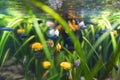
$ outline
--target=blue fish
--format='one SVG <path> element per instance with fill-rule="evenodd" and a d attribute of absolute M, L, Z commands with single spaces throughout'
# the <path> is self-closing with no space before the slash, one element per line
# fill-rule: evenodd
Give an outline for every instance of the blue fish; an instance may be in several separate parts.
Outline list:
<path fill-rule="evenodd" d="M 88 27 L 85 25 L 84 21 L 78 22 L 77 20 L 77 23 L 80 23 L 78 25 L 80 28 L 82 30 Z"/>
<path fill-rule="evenodd" d="M 101 35 L 100 34 L 96 34 L 95 36 L 95 40 L 96 42 Z"/>
<path fill-rule="evenodd" d="M 90 21 L 84 21 L 85 25 L 88 25 L 86 24 L 90 25 L 90 24 L 95 26 L 98 25 L 94 22 Z"/>
<path fill-rule="evenodd" d="M 54 40 L 58 39 L 58 36 L 54 36 L 56 35 L 52 36 L 48 36 L 49 39 L 53 39 Z"/>
<path fill-rule="evenodd" d="M 25 39 L 29 36 L 26 34 L 21 34 L 20 37 L 20 39 Z"/>
<path fill-rule="evenodd" d="M 42 55 L 43 54 L 38 51 L 35 51 L 34 54 L 35 58 L 40 58 Z"/>
<path fill-rule="evenodd" d="M 79 24 L 80 22 L 77 18 L 76 20 L 76 24 Z"/>
<path fill-rule="evenodd" d="M 14 29 L 13 28 L 3 27 L 4 28 L 0 28 L 0 30 L 5 31 L 13 31 Z"/>
<path fill-rule="evenodd" d="M 84 25 L 80 27 L 82 28 L 80 29 L 83 29 L 88 28 L 86 27 L 88 26 Z"/>
<path fill-rule="evenodd" d="M 82 30 L 88 27 L 87 26 L 87 25 L 91 25 L 95 26 L 98 25 L 94 22 L 90 21 L 79 21 L 77 18 L 76 20 L 76 24 L 81 24 L 80 27 Z"/>
<path fill-rule="evenodd" d="M 111 31 L 109 29 L 106 29 L 102 30 L 98 33 L 95 35 L 95 41 L 97 41 L 99 37 L 105 33 Z"/>

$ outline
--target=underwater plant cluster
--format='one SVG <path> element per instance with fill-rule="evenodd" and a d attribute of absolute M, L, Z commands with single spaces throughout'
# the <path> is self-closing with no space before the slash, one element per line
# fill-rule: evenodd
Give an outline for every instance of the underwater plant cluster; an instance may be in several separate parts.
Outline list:
<path fill-rule="evenodd" d="M 20 16 L 16 17 L 16 16 L 12 17 L 5 15 L 0 14 L 0 19 L 3 24 L 0 24 L 0 75 L 0 79 L 5 78 L 4 80 L 9 79 L 6 75 L 3 75 L 5 71 L 4 72 L 4 67 L 7 62 L 12 60 L 14 57 L 16 60 L 13 65 L 17 65 L 19 64 L 22 68 L 20 73 L 19 74 L 21 75 L 20 79 L 27 80 L 82 80 L 108 80 L 106 79 L 115 80 L 119 80 L 119 73 L 120 75 L 119 69 L 120 61 L 119 63 L 120 43 L 120 12 L 114 12 L 116 13 L 104 11 L 96 17 L 96 16 L 91 17 L 89 20 L 85 18 L 77 17 L 70 11 L 72 10 L 68 11 L 68 13 L 66 9 L 67 15 L 65 13 L 65 16 L 55 12 L 54 10 L 40 2 L 36 0 L 32 0 L 33 5 L 34 5 L 42 10 L 51 16 L 50 18 L 39 17 L 32 13 L 32 9 L 27 11 L 31 13 L 27 16 Z M 14 79 L 13 77 L 12 80 Z"/>

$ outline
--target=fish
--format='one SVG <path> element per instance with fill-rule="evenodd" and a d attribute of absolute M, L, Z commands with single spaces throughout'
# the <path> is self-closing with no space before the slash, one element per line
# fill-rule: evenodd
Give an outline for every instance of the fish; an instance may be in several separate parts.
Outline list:
<path fill-rule="evenodd" d="M 94 22 L 90 21 L 84 21 L 85 25 L 90 25 L 90 24 L 95 26 L 98 25 Z"/>
<path fill-rule="evenodd" d="M 84 21 L 81 21 L 81 23 L 80 21 L 78 25 L 81 30 L 83 30 L 88 27 L 86 26 Z"/>
<path fill-rule="evenodd" d="M 87 28 L 88 27 L 84 25 L 82 26 L 81 27 L 82 30 Z"/>
<path fill-rule="evenodd" d="M 74 67 L 78 67 L 79 66 L 81 62 L 80 59 L 77 59 L 74 63 Z"/>
<path fill-rule="evenodd" d="M 109 29 L 105 29 L 100 31 L 95 35 L 95 41 L 97 41 L 99 37 L 105 33 L 111 31 Z"/>
<path fill-rule="evenodd" d="M 54 22 L 51 21 L 47 21 L 46 23 L 46 27 L 47 26 L 50 28 L 54 28 L 55 25 Z"/>
<path fill-rule="evenodd" d="M 100 34 L 96 34 L 95 36 L 95 40 L 96 42 L 101 35 Z"/>
<path fill-rule="evenodd" d="M 48 32 L 48 38 L 51 39 L 55 40 L 58 39 L 59 35 L 59 31 L 54 29 L 50 29 Z"/>
<path fill-rule="evenodd" d="M 72 51 L 74 50 L 73 42 L 72 42 L 70 37 L 69 36 L 65 36 L 67 37 L 64 37 L 64 47 L 69 50 Z"/>
<path fill-rule="evenodd" d="M 95 26 L 98 25 L 94 22 L 90 21 L 79 21 L 77 18 L 76 20 L 76 24 L 78 24 L 81 30 L 83 30 L 87 28 L 86 24 L 87 25 L 91 25 Z"/>
<path fill-rule="evenodd" d="M 35 58 L 39 58 L 43 55 L 38 51 L 34 52 L 34 54 Z"/>
<path fill-rule="evenodd" d="M 77 18 L 76 20 L 76 24 L 79 24 L 80 22 Z"/>
<path fill-rule="evenodd" d="M 50 40 L 46 41 L 47 46 L 52 48 L 53 46 L 54 48 L 54 44 L 53 40 Z"/>
<path fill-rule="evenodd" d="M 19 38 L 20 36 L 20 39 L 25 39 L 29 36 L 26 34 L 20 34 Z"/>
<path fill-rule="evenodd" d="M 58 39 L 58 36 L 48 36 L 48 40 L 49 39 L 55 40 Z"/>
<path fill-rule="evenodd" d="M 68 20 L 68 25 L 70 28 L 71 29 L 74 31 L 78 30 L 79 29 L 79 25 L 77 24 L 75 23 L 77 23 L 75 19 L 71 19 L 73 20 Z"/>
<path fill-rule="evenodd" d="M 15 29 L 7 27 L 2 27 L 4 28 L 0 28 L 0 30 L 5 31 L 13 31 Z"/>
<path fill-rule="evenodd" d="M 74 45 L 69 35 L 64 31 L 63 30 L 62 35 L 64 43 L 64 47 L 69 50 L 72 51 L 74 50 Z M 76 37 L 79 41 L 81 43 L 83 41 L 81 29 L 77 30 L 75 30 L 74 33 Z"/>

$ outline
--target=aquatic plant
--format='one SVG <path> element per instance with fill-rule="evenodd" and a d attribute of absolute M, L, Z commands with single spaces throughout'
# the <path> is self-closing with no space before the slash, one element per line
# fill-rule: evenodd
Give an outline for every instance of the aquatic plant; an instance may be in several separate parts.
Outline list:
<path fill-rule="evenodd" d="M 32 4 L 36 6 L 45 12 L 51 15 L 53 19 L 58 20 L 56 21 L 60 24 L 58 26 L 56 22 L 49 21 L 45 18 L 41 18 L 39 19 L 36 15 L 32 13 L 32 10 L 30 10 L 30 6 L 26 4 L 30 11 L 31 11 L 30 16 L 24 17 L 13 18 L 13 20 L 9 22 L 7 26 L 3 28 L 0 28 L 1 31 L 3 31 L 2 36 L 0 40 L 0 57 L 1 69 L 4 64 L 5 60 L 7 60 L 9 54 L 12 48 L 8 46 L 6 46 L 9 41 L 10 38 L 12 38 L 12 42 L 14 43 L 13 47 L 14 49 L 13 53 L 10 57 L 16 57 L 19 63 L 22 65 L 23 69 L 23 73 L 24 79 L 29 80 L 62 80 L 60 79 L 67 80 L 78 80 L 83 78 L 87 80 L 91 80 L 95 79 L 102 80 L 109 76 L 107 75 L 111 73 L 112 73 L 112 78 L 116 77 L 114 73 L 119 69 L 119 54 L 120 50 L 119 49 L 120 45 L 119 40 L 120 14 L 118 13 L 111 15 L 111 13 L 107 15 L 101 14 L 101 16 L 95 17 L 92 19 L 94 22 L 79 21 L 79 18 L 78 21 L 79 27 L 75 24 L 75 20 L 70 21 L 66 21 L 58 14 L 52 9 L 44 4 L 37 0 L 31 0 Z M 59 32 L 63 30 L 64 31 L 63 33 Z M 82 37 L 78 36 L 82 34 Z M 80 29 L 80 31 L 76 31 Z M 118 78 L 119 80 L 119 76 L 117 76 Z"/>
<path fill-rule="evenodd" d="M 0 54 L 1 64 L 4 59 L 6 57 L 3 55 L 7 55 L 3 53 L 5 53 L 5 46 L 8 46 L 6 44 L 10 36 L 11 37 L 12 37 L 14 33 L 13 30 L 19 23 L 21 20 L 22 22 L 22 18 L 20 17 L 18 18 L 13 18 L 13 20 L 10 20 L 12 21 L 8 23 L 4 29 L 2 27 L 1 32 L 3 29 L 3 32 L 1 36 L 0 45 L 1 46 L 0 50 Z M 9 53 L 8 50 L 7 53 Z M 8 31 L 8 29 L 9 29 L 9 30 Z M 11 32 L 11 30 L 12 30 L 12 31 Z M 14 39 L 13 38 L 13 40 L 14 40 Z"/>

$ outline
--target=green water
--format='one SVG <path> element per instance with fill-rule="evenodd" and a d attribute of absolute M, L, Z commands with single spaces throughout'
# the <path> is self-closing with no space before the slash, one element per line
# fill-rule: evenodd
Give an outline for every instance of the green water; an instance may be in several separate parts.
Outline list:
<path fill-rule="evenodd" d="M 83 12 L 84 15 L 89 16 L 94 15 L 98 15 L 101 11 L 109 9 L 112 11 L 113 10 L 119 10 L 119 6 L 118 6 L 120 3 L 119 1 L 114 2 L 116 1 L 115 0 L 112 2 L 110 2 L 106 0 L 77 0 L 73 1 L 67 0 L 63 0 L 62 7 L 60 9 L 63 11 L 67 11 L 65 10 L 71 9 L 75 10 L 78 15 L 79 13 Z M 40 16 L 42 11 L 34 5 L 28 0 L 0 0 L 0 14 L 3 14 L 13 16 L 25 16 L 29 14 L 30 14 L 30 9 L 32 12 L 32 13 L 37 15 Z M 40 0 L 44 3 L 49 6 L 50 6 L 50 2 L 49 4 L 48 0 L 44 1 L 46 0 Z M 58 8 L 56 11 L 59 10 Z"/>
<path fill-rule="evenodd" d="M 28 14 L 28 5 L 30 10 L 31 9 L 35 14 L 38 14 L 42 11 L 36 7 L 32 4 L 31 4 L 29 0 L 0 0 L 0 14 L 3 14 L 17 16 L 24 15 Z M 96 13 L 98 10 L 98 13 L 101 9 L 103 5 L 101 3 L 103 2 L 98 0 L 94 1 L 94 0 L 89 1 L 91 0 L 86 1 L 86 0 L 81 1 L 77 0 L 73 1 L 63 0 L 63 3 L 61 8 L 63 11 L 71 8 L 74 9 L 77 13 L 81 11 L 81 10 L 84 11 L 85 16 L 86 15 L 89 13 L 93 13 L 98 14 Z M 44 3 L 48 5 L 50 5 L 48 1 L 44 1 L 42 0 L 43 2 Z M 87 11 L 89 12 L 86 12 Z"/>
<path fill-rule="evenodd" d="M 26 9 L 23 2 L 21 1 L 23 0 L 4 0 L 6 1 L 2 0 L 0 2 L 0 14 L 4 14 L 8 15 L 15 16 L 25 15 L 26 13 Z"/>

